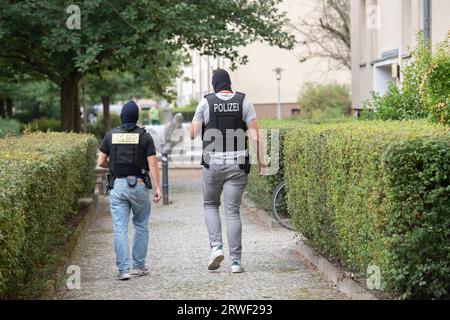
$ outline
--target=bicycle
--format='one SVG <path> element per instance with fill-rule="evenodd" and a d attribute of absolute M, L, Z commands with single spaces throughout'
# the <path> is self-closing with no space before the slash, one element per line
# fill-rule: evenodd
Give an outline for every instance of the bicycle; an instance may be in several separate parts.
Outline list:
<path fill-rule="evenodd" d="M 282 181 L 275 189 L 272 194 L 271 210 L 273 218 L 283 227 L 289 230 L 294 230 L 291 224 L 290 218 L 287 210 L 286 193 L 286 182 Z"/>

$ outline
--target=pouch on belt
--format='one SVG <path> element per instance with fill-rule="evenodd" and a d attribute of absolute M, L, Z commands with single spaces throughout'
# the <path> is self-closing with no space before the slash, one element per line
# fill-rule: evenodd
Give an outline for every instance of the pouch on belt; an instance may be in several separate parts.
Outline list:
<path fill-rule="evenodd" d="M 135 176 L 127 176 L 127 182 L 129 186 L 134 187 L 137 183 L 137 177 Z"/>

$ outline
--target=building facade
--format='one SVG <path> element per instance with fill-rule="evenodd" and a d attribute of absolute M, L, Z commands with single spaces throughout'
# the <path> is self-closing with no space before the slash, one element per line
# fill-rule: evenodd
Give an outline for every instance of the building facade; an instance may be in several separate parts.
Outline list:
<path fill-rule="evenodd" d="M 177 106 L 184 106 L 196 101 L 200 101 L 203 96 L 208 93 L 211 92 L 212 88 L 211 82 L 213 70 L 219 68 L 228 68 L 229 64 L 227 60 L 219 57 L 215 58 L 207 56 L 202 56 L 198 51 L 192 50 L 190 52 L 191 64 L 183 67 L 182 70 L 182 76 L 176 79 L 175 86 L 176 86 L 177 98 L 176 102 Z"/>
<path fill-rule="evenodd" d="M 291 51 L 285 50 L 262 43 L 254 43 L 239 50 L 241 55 L 247 55 L 249 59 L 247 64 L 238 66 L 234 71 L 229 70 L 230 63 L 224 59 L 201 56 L 196 52 L 192 52 L 192 64 L 183 68 L 183 76 L 176 80 L 177 98 L 177 105 L 186 105 L 193 100 L 198 101 L 207 93 L 212 91 L 211 83 L 212 71 L 218 67 L 227 69 L 230 73 L 234 90 L 245 92 L 254 104 L 258 117 L 263 118 L 277 118 L 278 84 L 275 69 L 282 68 L 280 83 L 280 97 L 282 117 L 286 118 L 300 111 L 301 107 L 297 103 L 300 90 L 305 82 L 317 82 L 321 83 L 336 82 L 350 85 L 351 74 L 349 70 L 329 70 L 329 61 L 325 58 L 314 58 L 302 63 L 300 61 L 300 44 Z M 285 0 L 280 5 L 280 9 L 286 12 L 292 24 L 299 23 L 300 19 L 311 14 L 314 9 L 316 0 Z M 195 81 L 186 81 L 185 77 Z M 299 41 L 301 35 L 296 35 Z"/>
<path fill-rule="evenodd" d="M 432 44 L 444 40 L 450 28 L 450 1 L 446 0 L 351 0 L 351 35 L 352 57 L 352 105 L 355 110 L 360 110 L 365 102 L 369 98 L 372 91 L 382 94 L 387 91 L 389 83 L 400 84 L 402 67 L 410 60 L 412 50 L 415 46 L 418 32 L 423 32 L 430 40 Z"/>

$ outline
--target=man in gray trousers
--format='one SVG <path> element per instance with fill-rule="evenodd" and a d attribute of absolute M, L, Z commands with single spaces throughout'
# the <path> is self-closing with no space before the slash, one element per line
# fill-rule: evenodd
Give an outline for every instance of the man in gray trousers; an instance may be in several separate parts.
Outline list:
<path fill-rule="evenodd" d="M 231 272 L 236 273 L 244 272 L 241 261 L 242 243 L 242 226 L 240 216 L 240 208 L 242 197 L 247 181 L 247 176 L 250 168 L 247 138 L 249 136 L 257 155 L 259 173 L 262 175 L 263 165 L 261 160 L 263 152 L 260 142 L 259 131 L 254 107 L 245 94 L 232 91 L 230 77 L 227 71 L 218 69 L 213 72 L 212 84 L 215 92 L 205 96 L 197 107 L 190 129 L 191 140 L 201 133 L 203 142 L 203 201 L 211 251 L 211 255 L 208 265 L 209 270 L 217 270 L 224 258 L 221 223 L 219 212 L 220 201 L 222 192 L 224 193 L 224 205 L 227 227 L 227 235 L 231 265 Z"/>

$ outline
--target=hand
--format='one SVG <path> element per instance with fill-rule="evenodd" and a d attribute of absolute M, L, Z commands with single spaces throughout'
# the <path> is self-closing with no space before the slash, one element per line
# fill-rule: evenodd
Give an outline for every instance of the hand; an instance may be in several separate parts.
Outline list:
<path fill-rule="evenodd" d="M 160 188 L 156 188 L 155 192 L 153 196 L 153 202 L 158 203 L 160 201 L 161 197 L 161 192 Z"/>

